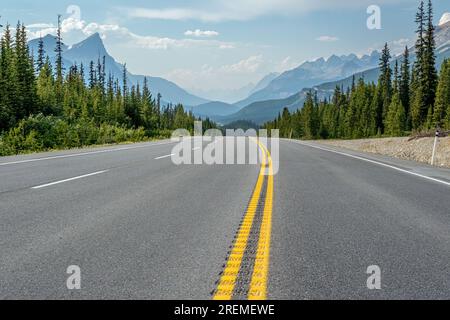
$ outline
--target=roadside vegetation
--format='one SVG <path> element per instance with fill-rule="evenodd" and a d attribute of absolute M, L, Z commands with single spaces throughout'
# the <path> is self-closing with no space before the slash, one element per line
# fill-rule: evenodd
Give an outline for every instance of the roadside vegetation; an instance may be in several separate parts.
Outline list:
<path fill-rule="evenodd" d="M 353 139 L 373 137 L 397 137 L 406 135 L 416 132 L 429 131 L 437 127 L 450 130 L 450 60 L 444 61 L 439 76 L 436 68 L 435 45 L 432 4 L 430 0 L 427 7 L 422 0 L 416 16 L 417 28 L 417 41 L 415 47 L 416 60 L 411 67 L 410 60 L 410 52 L 406 47 L 400 64 L 391 65 L 391 56 L 388 44 L 384 47 L 380 61 L 380 75 L 377 83 L 365 83 L 364 79 L 354 79 L 351 88 L 336 87 L 331 98 L 319 101 L 315 92 L 311 90 L 307 95 L 303 108 L 292 114 L 287 108 L 273 121 L 264 124 L 265 129 L 280 129 L 280 137 L 306 139 Z"/>
<path fill-rule="evenodd" d="M 45 51 L 42 39 L 40 39 L 36 62 L 29 49 L 24 24 L 18 23 L 14 35 L 10 26 L 6 25 L 0 45 L 0 156 L 12 155 L 22 153 L 71 148 L 100 144 L 128 142 L 137 142 L 155 138 L 168 138 L 174 129 L 183 128 L 193 131 L 194 121 L 198 119 L 191 113 L 185 111 L 182 104 L 161 106 L 161 95 L 153 96 L 147 79 L 140 85 L 129 85 L 127 77 L 126 65 L 124 66 L 122 80 L 106 74 L 105 57 L 99 57 L 97 62 L 92 61 L 89 66 L 78 65 L 64 66 L 63 59 L 61 30 L 58 28 L 56 49 L 56 60 L 53 64 Z M 205 130 L 214 127 L 214 123 L 207 120 L 202 123 Z"/>

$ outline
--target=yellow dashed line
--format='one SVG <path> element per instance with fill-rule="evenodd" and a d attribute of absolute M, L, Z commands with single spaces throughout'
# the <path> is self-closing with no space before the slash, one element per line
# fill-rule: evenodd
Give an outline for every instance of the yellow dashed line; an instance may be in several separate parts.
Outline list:
<path fill-rule="evenodd" d="M 245 251 L 255 215 L 257 207 L 261 194 L 263 184 L 265 177 L 264 175 L 267 161 L 267 157 L 264 147 L 263 149 L 258 141 L 263 157 L 263 162 L 256 186 L 242 224 L 239 230 L 238 235 L 220 280 L 213 298 L 215 300 L 231 300 L 232 298 L 235 285 L 239 272 Z"/>
<path fill-rule="evenodd" d="M 248 296 L 248 300 L 263 300 L 267 299 L 267 287 L 270 259 L 270 247 L 272 223 L 273 195 L 274 182 L 272 160 L 269 151 L 260 143 L 260 147 L 264 149 L 268 160 L 269 172 L 264 210 L 256 256 L 255 263 Z"/>

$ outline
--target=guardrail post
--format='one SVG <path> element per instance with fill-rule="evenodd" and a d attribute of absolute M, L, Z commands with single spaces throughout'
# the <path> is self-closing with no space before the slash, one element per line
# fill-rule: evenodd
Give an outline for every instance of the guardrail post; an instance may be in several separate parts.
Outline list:
<path fill-rule="evenodd" d="M 435 159 L 437 147 L 438 141 L 440 134 L 439 128 L 436 132 L 435 137 L 434 144 L 433 148 L 431 161 L 431 165 L 434 166 L 435 162 Z"/>

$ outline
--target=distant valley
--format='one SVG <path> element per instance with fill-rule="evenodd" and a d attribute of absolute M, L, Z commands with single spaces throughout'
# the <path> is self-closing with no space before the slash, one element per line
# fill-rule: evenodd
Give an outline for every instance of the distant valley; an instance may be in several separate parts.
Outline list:
<path fill-rule="evenodd" d="M 255 85 L 251 84 L 234 92 L 225 90 L 215 94 L 226 96 L 229 103 L 221 101 L 212 101 L 190 93 L 172 82 L 159 77 L 147 76 L 153 95 L 161 94 L 164 103 L 182 103 L 187 110 L 191 111 L 197 116 L 204 118 L 208 117 L 220 124 L 226 124 L 242 120 L 251 121 L 259 125 L 275 118 L 286 107 L 292 112 L 302 107 L 307 92 L 314 89 L 321 99 L 331 96 L 336 86 L 346 88 L 352 85 L 353 79 L 363 78 L 367 82 L 376 82 L 379 75 L 378 65 L 380 57 L 380 52 L 374 51 L 369 55 L 359 56 L 352 54 L 339 56 L 333 55 L 327 59 L 323 58 L 306 62 L 295 68 L 279 74 L 275 73 L 268 74 Z M 66 67 L 76 63 L 82 63 L 87 69 L 91 60 L 95 62 L 105 56 L 106 66 L 106 72 L 111 74 L 115 77 L 121 79 L 123 71 L 123 65 L 117 62 L 107 51 L 99 34 L 94 34 L 83 41 L 70 47 L 64 46 L 64 63 Z M 443 60 L 450 57 L 450 22 L 437 27 L 436 33 L 437 53 L 437 66 L 439 69 Z M 43 39 L 46 53 L 54 60 L 55 37 L 48 35 Z M 135 85 L 144 81 L 144 75 L 135 75 L 127 72 L 129 82 Z M 38 38 L 29 42 L 30 48 L 36 55 L 38 47 Z M 238 98 L 245 95 L 245 98 L 239 101 L 232 101 L 233 95 Z M 399 60 L 402 57 L 394 57 L 392 61 Z M 413 53 L 411 59 L 415 58 Z"/>

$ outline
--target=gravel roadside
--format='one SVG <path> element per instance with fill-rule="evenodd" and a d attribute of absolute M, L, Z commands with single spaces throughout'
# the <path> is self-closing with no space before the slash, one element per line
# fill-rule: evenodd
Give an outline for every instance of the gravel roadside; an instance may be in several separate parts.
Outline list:
<path fill-rule="evenodd" d="M 318 143 L 345 148 L 352 150 L 372 153 L 390 156 L 397 158 L 431 164 L 431 160 L 434 141 L 434 138 L 423 138 L 416 140 L 408 141 L 408 137 L 403 138 L 382 138 L 370 139 L 348 140 L 328 140 L 314 141 Z M 437 148 L 436 155 L 435 165 L 441 167 L 446 167 L 450 168 L 450 137 L 440 138 Z"/>

